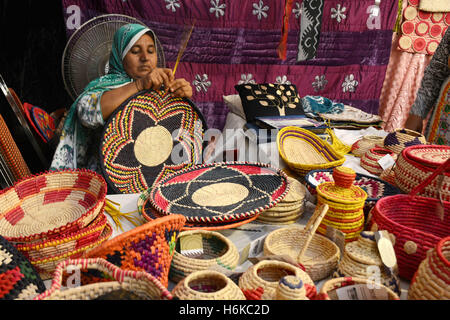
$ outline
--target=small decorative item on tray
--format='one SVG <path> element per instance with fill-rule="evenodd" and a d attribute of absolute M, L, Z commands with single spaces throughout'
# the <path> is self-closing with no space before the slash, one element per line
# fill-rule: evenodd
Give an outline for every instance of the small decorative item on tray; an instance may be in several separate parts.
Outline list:
<path fill-rule="evenodd" d="M 214 266 L 219 266 L 232 271 L 237 266 L 239 259 L 239 253 L 235 245 L 227 238 L 218 232 L 201 230 L 192 230 L 190 231 L 184 231 L 180 233 L 177 241 L 169 272 L 169 277 L 173 282 L 178 282 L 193 272 L 208 269 Z"/>
<path fill-rule="evenodd" d="M 293 265 L 285 262 L 273 260 L 263 260 L 247 269 L 239 279 L 239 286 L 243 292 L 247 300 L 275 300 L 277 296 L 277 290 L 280 280 L 289 275 L 293 275 L 297 278 L 301 279 L 306 290 L 306 297 L 310 299 L 314 298 L 317 292 L 314 283 L 307 273 Z"/>
<path fill-rule="evenodd" d="M 144 224 L 117 236 L 97 247 L 85 253 L 84 258 L 103 258 L 121 268 L 126 270 L 145 271 L 151 274 L 165 286 L 168 284 L 168 275 L 170 266 L 175 249 L 176 241 L 180 231 L 185 222 L 185 218 L 181 215 L 174 214 Z"/>
<path fill-rule="evenodd" d="M 181 214 L 186 217 L 186 222 L 204 225 L 212 225 L 240 221 L 255 218 L 262 212 L 274 206 L 284 198 L 289 190 L 287 176 L 279 169 L 274 168 L 267 164 L 236 162 L 219 163 L 205 164 L 185 169 L 159 180 L 153 187 L 144 193 L 138 204 L 138 210 L 142 213 L 149 209 L 153 209 L 163 215 Z"/>
<path fill-rule="evenodd" d="M 30 300 L 46 290 L 45 286 L 43 281 L 31 263 L 10 243 L 0 235 L 0 300 Z"/>
<path fill-rule="evenodd" d="M 304 185 L 294 178 L 288 176 L 289 190 L 285 198 L 284 198 L 275 206 L 269 209 L 264 211 L 258 216 L 257 221 L 270 224 L 288 224 L 293 223 L 299 219 L 302 215 L 304 211 L 306 188 Z"/>
<path fill-rule="evenodd" d="M 450 300 L 450 292 L 449 288 L 450 282 L 449 276 L 450 272 L 450 236 L 447 236 L 439 241 L 435 247 L 427 252 L 426 258 L 422 261 L 411 282 L 408 292 L 408 300 Z"/>
<path fill-rule="evenodd" d="M 371 280 L 353 277 L 342 277 L 329 280 L 323 284 L 319 294 L 317 296 L 316 300 L 400 300 L 399 296 L 389 288 Z"/>
<path fill-rule="evenodd" d="M 333 175 L 334 182 L 326 182 L 321 184 L 316 187 L 317 195 L 317 205 L 327 204 L 329 208 L 327 213 L 323 219 L 317 230 L 321 235 L 326 235 L 328 226 L 340 230 L 345 234 L 345 242 L 356 240 L 359 234 L 364 228 L 364 213 L 363 209 L 367 198 L 367 193 L 361 188 L 353 184 L 353 180 L 357 175 L 351 168 L 341 167 L 334 168 Z"/>
<path fill-rule="evenodd" d="M 419 145 L 405 148 L 399 156 L 397 163 L 394 168 L 395 176 L 395 181 L 398 187 L 407 193 L 419 185 L 450 157 L 450 146 L 432 145 Z M 447 168 L 428 185 L 417 194 L 422 196 L 434 198 L 442 197 L 443 200 L 450 201 L 450 168 Z"/>
<path fill-rule="evenodd" d="M 391 132 L 385 137 L 384 142 L 384 147 L 389 150 L 396 154 L 400 154 L 404 148 L 415 145 L 426 145 L 427 143 L 426 139 L 421 133 L 408 129 L 396 129 L 395 131 Z"/>
<path fill-rule="evenodd" d="M 176 285 L 172 291 L 173 296 L 181 300 L 245 300 L 245 296 L 237 285 L 230 279 L 220 272 L 212 270 L 202 270 L 200 271 L 196 271 L 187 276 Z"/>
<path fill-rule="evenodd" d="M 403 278 L 410 280 L 418 268 L 420 263 L 426 258 L 426 252 L 430 249 L 434 248 L 439 241 L 450 234 L 450 202 L 443 200 L 420 196 L 416 195 L 422 192 L 435 178 L 450 167 L 450 159 L 449 158 L 419 185 L 412 190 L 408 195 L 402 194 L 384 197 L 378 201 L 372 211 L 372 218 L 370 222 L 371 231 L 385 230 L 394 235 L 395 239 L 394 249 L 397 257 L 399 271 L 399 275 Z"/>
<path fill-rule="evenodd" d="M 273 255 L 288 255 L 300 264 L 304 266 L 306 272 L 314 282 L 328 277 L 337 267 L 340 257 L 340 251 L 338 246 L 333 242 L 327 238 L 319 234 L 315 233 L 319 225 L 327 211 L 329 205 L 325 205 L 321 207 L 317 206 L 315 212 L 308 222 L 305 228 L 298 226 L 277 229 L 268 234 L 264 242 L 264 255 L 268 256 Z"/>
<path fill-rule="evenodd" d="M 384 170 L 378 161 L 387 155 L 390 155 L 395 161 L 397 157 L 392 151 L 382 148 L 376 147 L 369 150 L 361 157 L 360 162 L 361 167 L 368 171 L 370 173 L 375 175 L 380 176 Z"/>
<path fill-rule="evenodd" d="M 377 245 L 374 232 L 366 231 L 362 231 L 357 241 L 346 244 L 343 256 L 339 263 L 337 270 L 334 275 L 336 277 L 352 277 L 370 279 L 378 278 L 382 284 L 400 295 L 400 282 L 396 272 L 386 272 Z"/>
<path fill-rule="evenodd" d="M 293 171 L 294 171 L 303 179 L 307 172 L 316 169 L 327 169 L 342 165 L 345 161 L 345 157 L 334 150 L 332 146 L 310 131 L 297 127 L 289 126 L 280 130 L 277 135 L 277 144 L 280 156 Z"/>
<path fill-rule="evenodd" d="M 101 258 L 95 259 L 69 259 L 64 261 L 59 264 L 55 271 L 52 283 L 50 288 L 35 298 L 35 300 L 171 300 L 172 296 L 165 286 L 153 276 L 146 272 L 141 271 L 123 270 Z M 73 277 L 79 274 L 79 278 Z M 89 279 L 85 283 L 84 279 Z"/>
<path fill-rule="evenodd" d="M 352 145 L 351 150 L 352 154 L 358 157 L 362 157 L 367 151 L 375 147 L 378 147 L 383 148 L 384 146 L 384 137 L 373 135 L 368 135 L 363 137 L 357 141 Z"/>

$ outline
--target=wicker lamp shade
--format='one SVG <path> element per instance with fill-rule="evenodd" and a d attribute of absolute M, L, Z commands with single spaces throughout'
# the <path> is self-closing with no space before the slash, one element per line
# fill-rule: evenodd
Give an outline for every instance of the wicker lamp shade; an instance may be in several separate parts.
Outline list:
<path fill-rule="evenodd" d="M 176 283 L 193 272 L 208 269 L 214 266 L 219 266 L 232 271 L 237 266 L 239 259 L 239 253 L 235 245 L 227 238 L 218 232 L 201 230 L 182 231 L 178 238 L 169 273 L 169 278 Z M 188 239 L 192 236 L 200 236 L 202 244 L 201 243 L 202 253 L 193 257 L 187 255 L 183 255 L 180 248 L 180 242 L 185 239 Z"/>
<path fill-rule="evenodd" d="M 52 283 L 50 288 L 35 298 L 35 300 L 123 300 L 127 299 L 136 300 L 168 300 L 172 299 L 172 295 L 162 283 L 147 272 L 139 271 L 123 270 L 103 259 L 98 258 L 96 259 L 69 259 L 64 261 L 59 264 L 55 271 Z M 74 270 L 78 270 L 80 275 L 79 282 L 76 286 L 72 284 L 73 280 L 68 279 L 67 275 L 73 275 Z M 83 282 L 85 273 L 86 275 L 93 274 L 97 280 L 92 282 Z"/>
<path fill-rule="evenodd" d="M 249 268 L 239 279 L 239 286 L 248 300 L 276 300 L 279 283 L 281 279 L 288 275 L 293 275 L 296 277 L 301 279 L 306 290 L 306 297 L 312 299 L 316 294 L 316 288 L 313 281 L 306 272 L 291 264 L 279 261 L 271 260 L 263 260 Z"/>
<path fill-rule="evenodd" d="M 120 268 L 128 270 L 145 271 L 149 273 L 159 280 L 166 287 L 168 283 L 168 275 L 170 266 L 174 252 L 176 241 L 180 231 L 185 222 L 185 218 L 180 215 L 171 215 L 144 224 L 129 231 L 123 233 L 105 242 L 101 245 L 85 253 L 84 258 L 102 258 L 114 264 Z"/>
<path fill-rule="evenodd" d="M 423 145 L 427 144 L 426 138 L 420 133 L 412 130 L 403 128 L 404 129 L 397 129 L 387 135 L 384 140 L 384 147 L 389 150 L 396 154 L 400 154 L 405 148 L 415 145 Z"/>
<path fill-rule="evenodd" d="M 345 234 L 345 241 L 347 242 L 356 240 L 361 232 L 364 228 L 364 205 L 367 198 L 367 193 L 360 187 L 353 185 L 352 178 L 354 179 L 355 175 L 354 171 L 350 168 L 336 167 L 333 172 L 333 176 L 334 182 L 326 182 L 318 185 L 316 189 L 317 193 L 317 205 L 327 204 L 330 207 L 317 230 L 317 232 L 325 236 L 327 231 L 327 225 L 341 231 Z"/>
<path fill-rule="evenodd" d="M 116 109 L 105 124 L 100 146 L 100 162 L 103 174 L 111 189 L 117 193 L 140 193 L 148 189 L 157 181 L 170 174 L 202 162 L 203 136 L 206 125 L 201 113 L 189 99 L 176 98 L 167 91 L 159 91 L 151 90 L 140 92 L 133 96 Z"/>
<path fill-rule="evenodd" d="M 450 300 L 450 280 L 449 276 L 450 272 L 450 235 L 440 240 L 434 248 L 429 250 L 425 259 L 421 263 L 412 280 L 408 292 L 408 300 Z"/>
<path fill-rule="evenodd" d="M 181 300 L 245 300 L 245 297 L 237 285 L 230 279 L 220 272 L 212 270 L 203 270 L 201 271 L 197 271 L 192 273 L 178 283 L 171 292 L 173 296 Z"/>
<path fill-rule="evenodd" d="M 309 170 L 334 168 L 343 164 L 346 158 L 343 155 L 336 152 L 331 145 L 326 142 L 310 131 L 298 127 L 288 126 L 278 131 L 277 138 L 277 144 L 280 155 L 287 165 L 303 179 Z"/>

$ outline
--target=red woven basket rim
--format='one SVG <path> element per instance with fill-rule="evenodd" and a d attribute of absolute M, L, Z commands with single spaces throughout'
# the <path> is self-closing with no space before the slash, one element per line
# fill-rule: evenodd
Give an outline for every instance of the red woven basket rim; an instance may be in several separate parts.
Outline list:
<path fill-rule="evenodd" d="M 437 243 L 436 250 L 438 255 L 441 260 L 445 265 L 448 268 L 450 268 L 450 261 L 443 255 L 442 248 L 445 245 L 443 244 L 450 241 L 450 236 L 448 236 L 443 238 Z"/>
<path fill-rule="evenodd" d="M 8 241 L 15 242 L 28 242 L 36 239 L 43 238 L 63 232 L 66 228 L 77 225 L 79 221 L 80 221 L 92 214 L 97 208 L 100 203 L 102 207 L 99 212 L 102 212 L 105 204 L 105 200 L 107 192 L 107 186 L 106 182 L 102 176 L 95 172 L 91 170 L 83 169 L 62 169 L 64 170 L 50 171 L 45 171 L 41 173 L 30 175 L 21 179 L 17 181 L 11 186 L 0 191 L 0 196 L 8 192 L 13 189 L 15 189 L 17 185 L 22 183 L 26 181 L 32 180 L 36 178 L 48 175 L 61 174 L 69 173 L 74 174 L 86 173 L 91 175 L 96 178 L 100 181 L 103 187 L 100 189 L 101 193 L 97 197 L 97 204 L 87 211 L 77 219 L 63 226 L 59 227 L 43 232 L 22 237 L 8 237 L 4 236 Z"/>
<path fill-rule="evenodd" d="M 425 159 L 419 158 L 411 154 L 413 150 L 418 149 L 445 149 L 450 151 L 450 146 L 438 145 L 414 145 L 416 146 L 412 146 L 405 148 L 402 152 L 402 156 L 408 163 L 412 164 L 421 168 L 426 168 L 429 172 L 431 167 L 431 169 L 435 169 L 441 164 L 434 162 Z M 447 176 L 450 172 L 446 172 Z"/>

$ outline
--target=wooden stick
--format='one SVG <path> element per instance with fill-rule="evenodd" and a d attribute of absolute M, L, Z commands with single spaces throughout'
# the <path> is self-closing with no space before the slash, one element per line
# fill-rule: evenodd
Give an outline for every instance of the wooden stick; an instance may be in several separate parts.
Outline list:
<path fill-rule="evenodd" d="M 179 62 L 186 48 L 193 30 L 195 25 L 195 19 L 186 38 L 179 50 L 175 65 L 173 70 L 173 74 L 174 76 Z"/>

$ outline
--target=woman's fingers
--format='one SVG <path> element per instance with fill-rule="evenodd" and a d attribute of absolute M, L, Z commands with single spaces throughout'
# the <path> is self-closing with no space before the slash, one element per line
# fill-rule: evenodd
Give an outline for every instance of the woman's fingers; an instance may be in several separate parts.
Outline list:
<path fill-rule="evenodd" d="M 177 97 L 182 97 L 191 98 L 192 96 L 192 88 L 189 82 L 188 82 L 184 79 L 180 78 L 182 79 L 177 79 L 172 82 L 169 86 L 169 89 L 172 94 Z"/>

